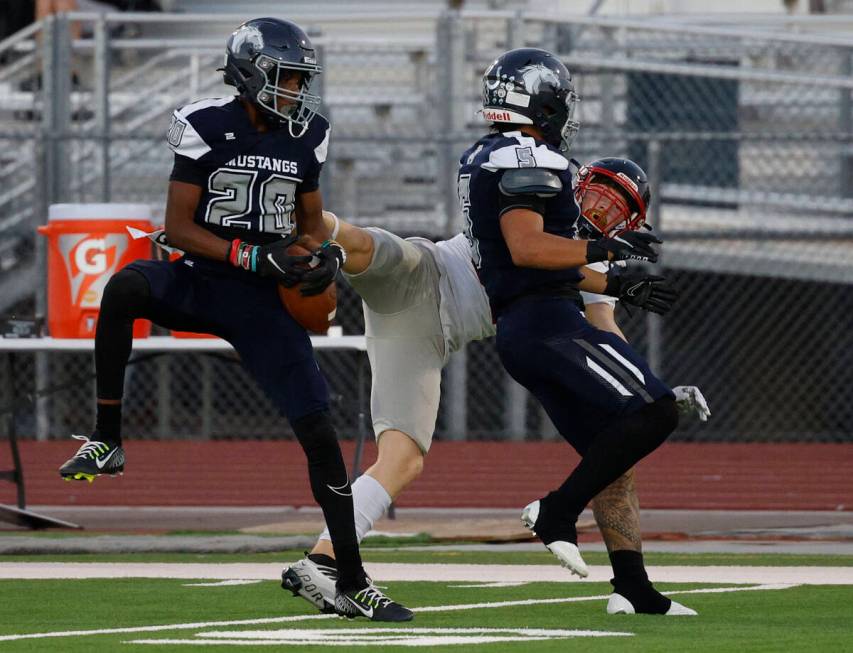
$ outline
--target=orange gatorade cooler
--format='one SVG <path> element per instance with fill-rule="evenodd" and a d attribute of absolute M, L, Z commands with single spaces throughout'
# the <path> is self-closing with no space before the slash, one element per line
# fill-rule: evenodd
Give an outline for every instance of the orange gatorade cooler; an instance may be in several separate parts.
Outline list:
<path fill-rule="evenodd" d="M 142 204 L 54 204 L 49 207 L 48 224 L 37 229 L 48 238 L 48 297 L 47 320 L 50 335 L 55 338 L 94 338 L 98 313 L 105 285 L 113 274 L 132 261 L 151 258 L 151 245 L 148 239 L 133 240 L 126 230 L 127 226 L 150 231 L 150 206 Z M 134 338 L 146 337 L 150 334 L 151 322 L 144 320 L 136 320 L 133 331 Z"/>

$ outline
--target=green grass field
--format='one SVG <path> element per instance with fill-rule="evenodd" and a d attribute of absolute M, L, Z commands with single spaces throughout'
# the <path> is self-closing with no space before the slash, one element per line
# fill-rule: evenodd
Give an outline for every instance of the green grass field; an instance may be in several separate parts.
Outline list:
<path fill-rule="evenodd" d="M 853 585 L 800 585 L 751 590 L 749 585 L 726 583 L 658 583 L 658 588 L 699 611 L 699 617 L 607 616 L 604 609 L 610 585 L 603 582 L 573 581 L 555 565 L 554 577 L 567 582 L 531 582 L 507 587 L 464 587 L 472 582 L 378 582 L 394 597 L 416 610 L 416 619 L 409 624 L 393 625 L 318 615 L 307 604 L 280 589 L 273 579 L 240 585 L 194 586 L 204 579 L 144 578 L 0 580 L 0 651 L 159 651 L 203 648 L 207 650 L 288 650 L 301 651 L 356 650 L 401 651 L 414 645 L 417 651 L 524 651 L 738 651 L 853 651 L 851 612 Z M 365 553 L 367 563 L 390 562 L 412 564 L 428 579 L 435 564 L 551 564 L 550 554 L 393 551 L 377 549 Z M 783 565 L 792 578 L 821 562 L 840 568 L 853 566 L 851 556 L 702 556 L 649 554 L 650 565 L 693 565 L 707 577 L 709 565 L 739 565 L 745 568 Z M 278 554 L 211 556 L 189 555 L 108 556 L 3 556 L 0 571 L 16 562 L 38 563 L 52 561 L 103 562 L 188 563 L 268 563 L 296 559 L 298 552 Z M 591 553 L 588 562 L 601 565 L 604 560 Z M 480 583 L 501 581 L 492 575 Z"/>

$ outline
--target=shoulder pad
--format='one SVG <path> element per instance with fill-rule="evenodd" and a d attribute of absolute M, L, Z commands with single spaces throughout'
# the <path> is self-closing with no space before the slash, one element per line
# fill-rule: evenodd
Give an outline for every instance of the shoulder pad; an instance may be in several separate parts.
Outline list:
<path fill-rule="evenodd" d="M 179 108 L 173 112 L 167 135 L 169 147 L 177 154 L 196 160 L 208 153 L 212 149 L 204 136 L 205 132 L 210 130 L 211 117 L 208 110 L 225 106 L 235 101 L 235 96 L 228 97 L 204 99 Z"/>
<path fill-rule="evenodd" d="M 568 169 L 569 161 L 562 155 L 542 143 L 537 143 L 533 138 L 517 133 L 510 139 L 506 139 L 511 143 L 490 152 L 488 161 L 482 163 L 483 168 L 493 171 L 503 169 L 528 168 L 539 168 L 562 171 Z"/>
<path fill-rule="evenodd" d="M 541 197 L 552 197 L 558 194 L 564 186 L 558 175 L 549 170 L 538 168 L 518 168 L 505 171 L 502 176 L 499 185 L 501 192 L 506 195 L 535 195 Z"/>
<path fill-rule="evenodd" d="M 203 140 L 201 136 L 185 116 L 176 110 L 173 114 L 167 133 L 167 139 L 170 149 L 177 154 L 196 160 L 200 158 L 208 152 L 211 151 L 211 147 Z"/>

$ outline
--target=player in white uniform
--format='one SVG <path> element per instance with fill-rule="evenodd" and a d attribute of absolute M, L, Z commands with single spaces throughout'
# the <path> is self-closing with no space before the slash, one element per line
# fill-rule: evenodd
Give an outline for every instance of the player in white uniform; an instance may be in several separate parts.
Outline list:
<path fill-rule="evenodd" d="M 470 244 L 463 234 L 436 243 L 422 238 L 403 239 L 383 229 L 355 227 L 326 212 L 325 217 L 332 236 L 348 253 L 343 270 L 347 279 L 363 300 L 368 354 L 372 371 L 371 410 L 378 447 L 378 460 L 352 484 L 357 536 L 363 538 L 403 489 L 419 476 L 431 442 L 439 406 L 441 370 L 451 354 L 470 341 L 491 337 L 495 332 L 488 300 L 472 263 Z M 609 550 L 640 547 L 639 516 L 631 471 L 608 487 L 593 503 L 594 512 Z M 281 584 L 325 612 L 330 610 L 336 571 L 328 530 L 323 532 L 311 553 L 283 571 Z M 616 327 L 612 318 L 616 298 L 583 292 L 594 319 L 603 319 L 600 328 Z M 628 599 L 615 593 L 608 604 L 608 612 L 643 612 L 642 606 L 635 609 Z M 670 614 L 692 614 L 692 610 L 673 602 Z M 607 264 L 598 264 L 598 269 L 585 270 L 590 278 L 606 271 Z M 663 598 L 645 578 L 643 590 Z M 704 402 L 696 388 L 686 392 Z M 610 234 L 605 230 L 592 237 Z"/>

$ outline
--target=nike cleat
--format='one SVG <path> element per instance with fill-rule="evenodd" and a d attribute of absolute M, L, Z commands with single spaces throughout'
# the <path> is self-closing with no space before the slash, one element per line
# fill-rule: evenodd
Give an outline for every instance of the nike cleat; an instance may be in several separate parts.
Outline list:
<path fill-rule="evenodd" d="M 96 440 L 92 440 L 85 436 L 72 435 L 72 437 L 85 442 L 78 450 L 75 455 L 61 466 L 59 472 L 62 478 L 67 481 L 76 480 L 88 480 L 91 484 L 98 475 L 109 475 L 113 476 L 122 474 L 125 462 L 125 454 L 121 446 Z"/>
<path fill-rule="evenodd" d="M 294 596 L 301 597 L 323 613 L 335 613 L 337 571 L 334 560 L 327 556 L 307 556 L 282 571 L 282 588 L 291 591 Z"/>
<path fill-rule="evenodd" d="M 388 622 L 404 622 L 413 620 L 413 612 L 400 604 L 395 602 L 385 595 L 371 583 L 364 588 L 351 590 L 344 592 L 338 591 L 335 601 L 335 607 L 338 614 L 350 618 L 363 616 L 373 621 Z"/>
<path fill-rule="evenodd" d="M 552 523 L 543 512 L 541 501 L 537 500 L 527 505 L 523 510 L 521 520 L 526 527 L 537 535 L 549 551 L 555 555 L 563 567 L 567 568 L 570 572 L 582 578 L 588 577 L 589 572 L 588 567 L 582 558 L 577 543 L 577 536 L 574 522 Z"/>

